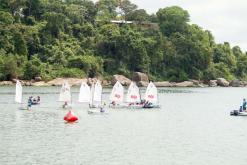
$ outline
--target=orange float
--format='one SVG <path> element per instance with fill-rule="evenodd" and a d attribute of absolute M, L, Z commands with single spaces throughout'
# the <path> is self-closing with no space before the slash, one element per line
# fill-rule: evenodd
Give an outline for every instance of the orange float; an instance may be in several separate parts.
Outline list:
<path fill-rule="evenodd" d="M 78 120 L 78 119 L 71 110 L 65 115 L 64 120 L 68 122 L 74 122 Z"/>

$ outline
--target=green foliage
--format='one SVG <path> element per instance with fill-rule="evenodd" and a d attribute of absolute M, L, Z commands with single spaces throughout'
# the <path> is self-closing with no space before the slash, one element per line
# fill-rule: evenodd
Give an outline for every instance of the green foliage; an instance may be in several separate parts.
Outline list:
<path fill-rule="evenodd" d="M 173 33 L 177 32 L 182 33 L 186 32 L 188 24 L 186 23 L 189 22 L 189 15 L 187 11 L 177 6 L 171 6 L 173 7 L 169 7 L 162 9 L 160 9 L 157 13 L 157 17 L 158 17 L 160 29 L 164 35 L 169 36 Z"/>
<path fill-rule="evenodd" d="M 134 71 L 140 71 L 148 74 L 152 80 L 159 80 L 182 81 L 190 79 L 214 79 L 219 77 L 223 77 L 230 80 L 234 78 L 243 79 L 247 79 L 247 55 L 237 46 L 231 48 L 230 43 L 216 44 L 213 36 L 210 31 L 204 30 L 200 27 L 193 24 L 189 24 L 189 13 L 180 7 L 176 6 L 162 8 L 155 14 L 150 15 L 143 9 L 138 9 L 137 6 L 128 0 L 100 0 L 96 3 L 90 0 L 1 0 L 0 9 L 0 80 L 9 80 L 13 78 L 33 79 L 36 76 L 41 76 L 44 80 L 48 80 L 58 77 L 91 77 L 104 76 L 109 79 L 110 75 L 115 74 L 122 74 L 130 78 Z M 135 22 L 131 24 L 119 23 L 111 23 L 111 20 L 127 20 Z"/>
<path fill-rule="evenodd" d="M 141 9 L 137 10 L 130 12 L 126 15 L 126 20 L 136 21 L 139 22 L 143 22 L 148 20 L 149 16 L 145 10 L 144 9 Z"/>

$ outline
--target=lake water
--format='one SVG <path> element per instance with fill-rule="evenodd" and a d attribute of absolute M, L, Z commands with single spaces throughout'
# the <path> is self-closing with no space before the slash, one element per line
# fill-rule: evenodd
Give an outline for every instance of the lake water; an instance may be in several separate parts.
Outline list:
<path fill-rule="evenodd" d="M 33 107 L 31 111 L 18 110 L 19 105 L 13 102 L 15 87 L 0 87 L 0 165 L 26 165 L 41 164 L 66 165 L 70 164 L 75 165 L 189 165 L 246 165 L 247 161 L 247 117 L 237 117 L 228 115 L 231 109 L 238 109 L 243 97 L 247 97 L 247 88 L 159 88 L 160 105 L 163 107 L 159 110 L 110 110 L 109 115 L 87 115 L 87 105 L 77 103 L 77 100 L 79 88 L 73 87 L 73 108 L 75 113 L 79 118 L 79 122 L 72 124 L 65 124 L 63 118 L 67 111 L 60 108 L 62 103 L 57 102 L 60 88 L 58 87 L 23 87 L 25 101 L 30 96 L 41 96 L 41 105 Z M 111 90 L 105 88 L 103 98 L 107 101 Z"/>

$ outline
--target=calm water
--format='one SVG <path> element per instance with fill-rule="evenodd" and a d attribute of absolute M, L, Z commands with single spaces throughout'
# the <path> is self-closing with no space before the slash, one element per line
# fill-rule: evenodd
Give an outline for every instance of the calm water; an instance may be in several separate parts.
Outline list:
<path fill-rule="evenodd" d="M 24 111 L 18 110 L 19 105 L 14 103 L 14 87 L 0 87 L 0 165 L 17 164 L 19 165 L 48 164 L 98 165 L 174 165 L 234 165 L 246 165 L 247 161 L 247 117 L 234 117 L 229 115 L 230 110 L 238 108 L 244 96 L 247 96 L 247 88 L 175 88 L 177 89 L 165 88 L 159 89 L 159 96 L 162 109 L 158 110 L 111 110 L 109 115 L 87 115 L 87 106 L 76 102 L 79 88 L 72 88 L 73 92 L 73 109 L 79 118 L 79 122 L 74 124 L 65 124 L 63 120 L 66 111 L 59 108 L 62 103 L 57 102 L 60 88 L 54 87 L 24 87 L 24 97 L 26 100 L 28 96 L 41 96 L 42 105 L 32 108 L 32 111 Z M 107 100 L 110 90 L 104 88 L 104 98 Z"/>

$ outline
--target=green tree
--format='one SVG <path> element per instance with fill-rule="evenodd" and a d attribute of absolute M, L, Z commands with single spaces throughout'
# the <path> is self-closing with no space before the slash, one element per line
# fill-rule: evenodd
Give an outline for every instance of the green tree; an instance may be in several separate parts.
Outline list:
<path fill-rule="evenodd" d="M 156 15 L 157 15 L 161 32 L 166 36 L 169 36 L 176 32 L 183 33 L 187 32 L 187 28 L 189 20 L 189 15 L 187 11 L 182 9 L 181 7 L 175 6 L 171 6 L 173 7 L 168 7 L 163 9 L 159 9 L 159 10 Z"/>

